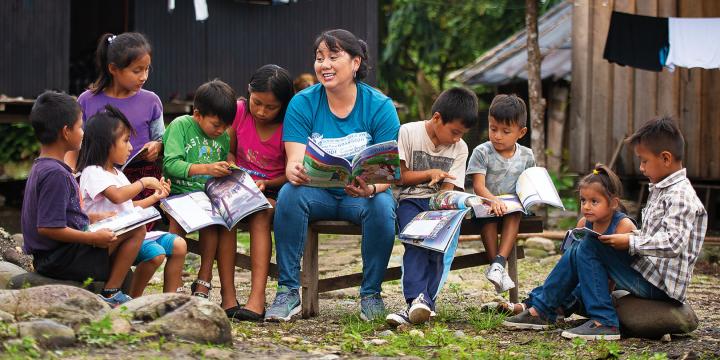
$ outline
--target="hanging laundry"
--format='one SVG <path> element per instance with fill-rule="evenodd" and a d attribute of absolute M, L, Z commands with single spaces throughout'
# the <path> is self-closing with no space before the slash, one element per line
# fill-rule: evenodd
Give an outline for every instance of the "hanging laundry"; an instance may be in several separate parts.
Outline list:
<path fill-rule="evenodd" d="M 203 21 L 207 19 L 209 15 L 208 13 L 207 0 L 193 0 L 195 12 L 196 20 L 199 21 Z"/>
<path fill-rule="evenodd" d="M 603 57 L 610 62 L 651 71 L 661 71 L 663 66 L 660 59 L 661 49 L 668 47 L 668 18 L 644 16 L 624 13 L 613 11 L 611 17 L 610 25 L 606 41 Z"/>
<path fill-rule="evenodd" d="M 670 47 L 665 66 L 672 71 L 675 66 L 690 68 L 698 67 L 708 69 L 720 68 L 720 18 L 670 18 L 669 20 L 669 43 Z"/>

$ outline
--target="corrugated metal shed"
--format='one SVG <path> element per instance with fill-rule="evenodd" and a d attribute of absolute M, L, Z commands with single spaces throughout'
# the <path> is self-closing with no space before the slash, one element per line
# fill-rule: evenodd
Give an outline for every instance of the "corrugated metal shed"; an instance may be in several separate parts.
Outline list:
<path fill-rule="evenodd" d="M 502 85 L 527 79 L 527 59 L 526 44 L 527 40 L 526 31 L 522 30 L 488 51 L 478 58 L 471 64 L 450 74 L 449 78 L 469 85 L 481 84 L 492 85 Z M 538 19 L 539 45 L 543 58 L 541 69 L 541 78 L 564 79 L 569 80 L 571 70 L 572 2 L 566 1 L 555 6 Z"/>

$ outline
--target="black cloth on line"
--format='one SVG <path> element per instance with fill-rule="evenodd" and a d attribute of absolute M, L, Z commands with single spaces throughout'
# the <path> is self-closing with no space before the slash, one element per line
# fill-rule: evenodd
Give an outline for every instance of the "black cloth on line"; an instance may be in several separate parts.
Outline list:
<path fill-rule="evenodd" d="M 660 72 L 663 67 L 659 55 L 661 48 L 669 46 L 668 33 L 668 17 L 654 17 L 630 14 L 613 11 L 611 17 L 610 25 L 605 46 L 603 57 L 609 61 L 621 65 L 625 65 L 641 69 Z"/>

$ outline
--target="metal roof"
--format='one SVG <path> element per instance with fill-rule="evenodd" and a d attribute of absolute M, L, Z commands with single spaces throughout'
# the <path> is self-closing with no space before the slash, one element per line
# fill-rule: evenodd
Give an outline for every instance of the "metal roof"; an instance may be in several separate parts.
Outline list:
<path fill-rule="evenodd" d="M 526 44 L 527 40 L 526 31 L 522 30 L 505 40 L 476 59 L 473 63 L 455 71 L 449 75 L 449 80 L 455 80 L 468 85 L 482 84 L 491 85 L 502 85 L 527 79 L 527 57 Z M 565 1 L 550 9 L 538 19 L 539 45 L 542 56 L 541 78 L 564 79 L 569 80 L 571 72 L 571 51 L 572 5 L 571 1 Z"/>

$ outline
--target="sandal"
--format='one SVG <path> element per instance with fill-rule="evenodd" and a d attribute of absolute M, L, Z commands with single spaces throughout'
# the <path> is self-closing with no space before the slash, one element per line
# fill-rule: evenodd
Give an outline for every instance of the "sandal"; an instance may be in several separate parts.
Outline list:
<path fill-rule="evenodd" d="M 207 299 L 209 299 L 209 293 L 212 288 L 212 284 L 206 281 L 199 279 L 197 279 L 191 284 L 190 289 L 192 296 L 195 296 Z M 198 285 L 204 286 L 208 289 L 207 292 L 202 292 L 196 291 Z"/>

